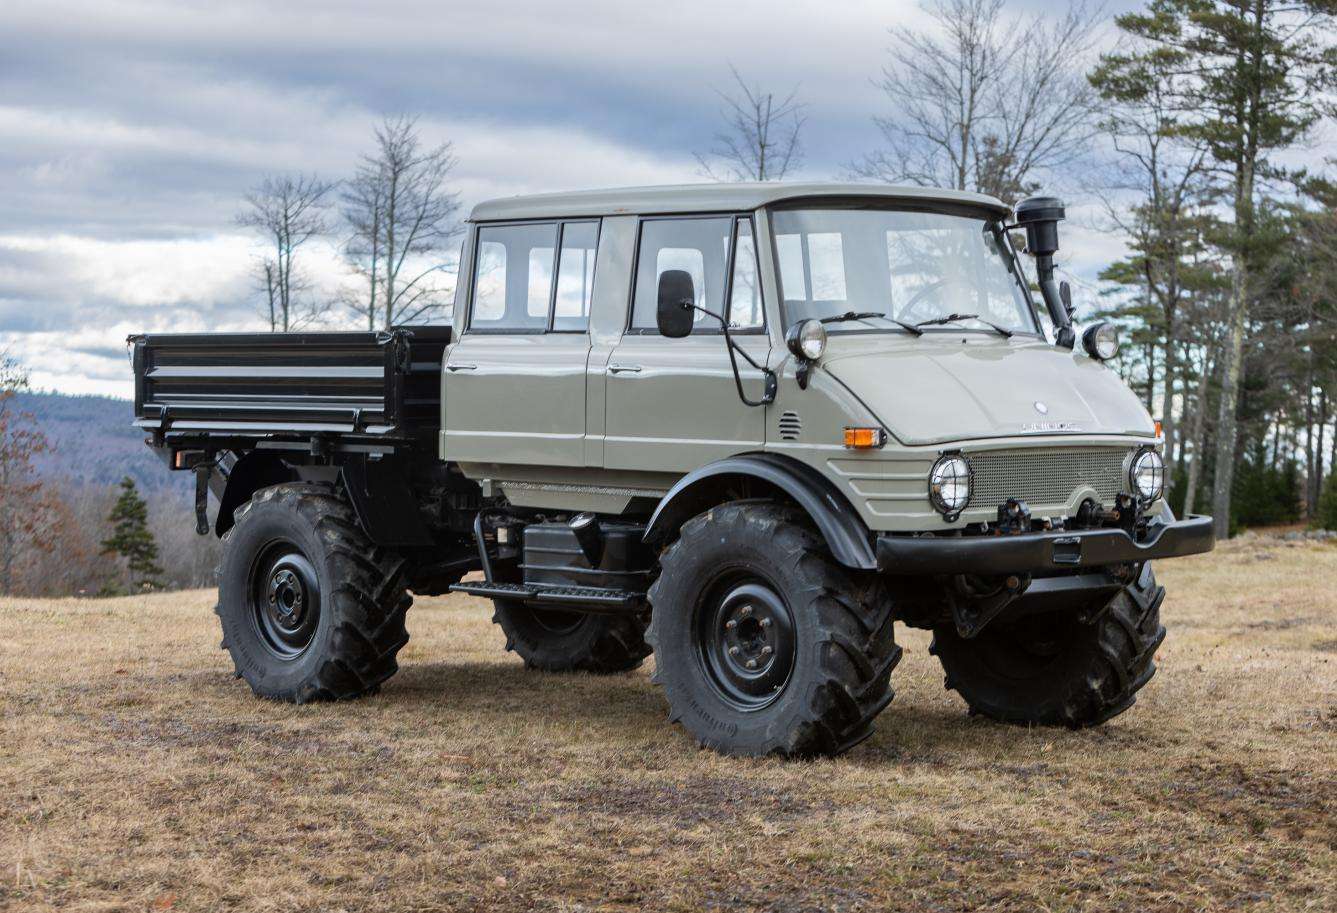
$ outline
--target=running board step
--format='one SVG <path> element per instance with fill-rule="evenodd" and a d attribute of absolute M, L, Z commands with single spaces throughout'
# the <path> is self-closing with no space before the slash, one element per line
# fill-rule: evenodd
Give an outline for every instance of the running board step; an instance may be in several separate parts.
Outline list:
<path fill-rule="evenodd" d="M 561 587 L 545 585 L 477 582 L 473 583 L 458 583 L 451 586 L 451 591 L 485 598 L 521 600 L 527 603 L 568 605 L 573 608 L 582 607 L 589 609 L 635 610 L 643 607 L 645 603 L 644 594 L 614 589 L 589 587 Z"/>

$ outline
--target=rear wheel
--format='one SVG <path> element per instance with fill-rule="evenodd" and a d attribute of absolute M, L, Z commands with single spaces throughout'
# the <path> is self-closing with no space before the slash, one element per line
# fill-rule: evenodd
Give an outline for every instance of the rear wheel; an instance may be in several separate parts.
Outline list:
<path fill-rule="evenodd" d="M 645 624 L 638 618 L 619 615 L 604 615 L 533 608 L 515 600 L 494 600 L 494 620 L 506 634 L 506 648 L 517 653 L 529 668 L 552 672 L 619 673 L 637 668 L 651 651 L 644 638 Z"/>
<path fill-rule="evenodd" d="M 663 686 L 671 714 L 704 746 L 729 754 L 802 756 L 841 753 L 872 733 L 872 720 L 893 699 L 888 677 L 902 654 L 893 639 L 890 601 L 876 576 L 854 574 L 836 563 L 800 511 L 768 502 L 734 502 L 690 519 L 661 560 L 662 572 L 651 589 L 652 621 L 647 637 L 655 649 L 656 681 Z"/>
<path fill-rule="evenodd" d="M 350 506 L 327 485 L 291 483 L 263 489 L 235 512 L 236 523 L 225 535 L 216 611 L 223 629 L 223 644 L 233 659 L 235 670 L 262 697 L 298 703 L 356 697 L 372 692 L 397 671 L 396 654 L 408 640 L 404 619 L 411 600 L 405 589 L 403 559 L 374 545 L 362 531 Z"/>
<path fill-rule="evenodd" d="M 1076 728 L 1098 725 L 1127 710 L 1155 672 L 1154 654 L 1166 635 L 1158 617 L 1165 590 L 1157 585 L 1150 564 L 1143 565 L 1135 582 L 1125 586 L 1099 614 L 1085 620 L 1075 611 L 1027 616 L 1013 620 L 999 619 L 971 640 L 962 639 L 952 624 L 937 626 L 930 651 L 939 657 L 946 675 L 946 687 L 959 692 L 973 713 L 1010 723 L 1066 726 Z"/>

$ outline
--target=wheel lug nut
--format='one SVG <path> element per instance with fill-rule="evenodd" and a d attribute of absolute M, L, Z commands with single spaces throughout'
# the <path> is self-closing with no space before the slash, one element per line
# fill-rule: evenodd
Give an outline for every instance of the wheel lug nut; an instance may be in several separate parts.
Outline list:
<path fill-rule="evenodd" d="M 773 648 L 769 645 L 764 645 L 761 650 L 762 655 L 769 655 L 773 652 Z"/>
<path fill-rule="evenodd" d="M 745 664 L 748 669 L 753 669 L 757 668 L 757 661 L 754 659 L 748 659 Z"/>
<path fill-rule="evenodd" d="M 759 624 L 764 628 L 769 628 L 772 624 L 772 618 L 767 617 L 760 619 Z"/>
<path fill-rule="evenodd" d="M 745 605 L 740 609 L 739 614 L 744 617 L 752 616 L 753 608 L 749 605 Z"/>
<path fill-rule="evenodd" d="M 729 619 L 726 623 L 726 629 L 732 630 L 737 627 L 737 620 L 733 619 Z"/>
<path fill-rule="evenodd" d="M 740 654 L 741 651 L 739 646 L 735 645 L 729 647 L 729 651 L 730 655 L 736 656 Z"/>

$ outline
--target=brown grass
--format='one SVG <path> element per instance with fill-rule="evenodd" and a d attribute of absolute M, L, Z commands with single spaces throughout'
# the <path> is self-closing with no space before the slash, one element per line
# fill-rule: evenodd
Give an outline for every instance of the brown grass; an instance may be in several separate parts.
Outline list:
<path fill-rule="evenodd" d="M 476 599 L 419 600 L 399 675 L 375 698 L 349 704 L 295 707 L 260 702 L 230 676 L 207 591 L 105 601 L 0 601 L 0 908 L 16 910 L 910 910 L 1036 909 L 1061 910 L 1337 909 L 1337 547 L 1256 538 L 1159 569 L 1170 591 L 1159 673 L 1133 710 L 1102 729 L 1080 732 L 1011 728 L 967 717 L 918 632 L 902 631 L 908 654 L 893 679 L 899 693 L 873 739 L 839 760 L 808 763 L 725 759 L 699 750 L 665 721 L 664 702 L 644 671 L 611 679 L 525 673 Z"/>

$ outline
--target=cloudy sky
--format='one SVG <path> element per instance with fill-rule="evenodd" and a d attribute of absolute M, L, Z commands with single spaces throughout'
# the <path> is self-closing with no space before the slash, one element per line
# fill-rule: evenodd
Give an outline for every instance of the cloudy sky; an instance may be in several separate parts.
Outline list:
<path fill-rule="evenodd" d="M 452 141 L 459 160 L 455 184 L 466 206 L 485 198 L 532 191 L 700 180 L 692 153 L 710 146 L 731 61 L 750 80 L 783 92 L 796 85 L 808 107 L 803 178 L 830 179 L 880 139 L 870 117 L 887 111 L 887 100 L 871 83 L 885 61 L 890 26 L 924 19 L 913 3 L 865 0 L 670 3 L 410 0 L 296 2 L 89 0 L 8 0 L 0 5 L 0 345 L 28 365 L 35 385 L 69 392 L 130 393 L 124 338 L 133 331 L 262 329 L 250 273 L 256 253 L 252 238 L 234 225 L 243 193 L 268 173 L 306 171 L 334 180 L 348 174 L 383 114 L 417 114 L 426 141 Z M 1119 241 L 1078 225 L 1066 236 L 1070 270 L 1086 280 L 1120 251 Z M 307 267 L 323 283 L 338 283 L 340 266 L 329 247 L 311 250 Z M 1044 9 L 1043 0 L 1014 0 L 1014 9 Z"/>

